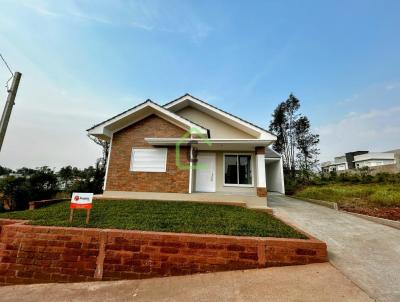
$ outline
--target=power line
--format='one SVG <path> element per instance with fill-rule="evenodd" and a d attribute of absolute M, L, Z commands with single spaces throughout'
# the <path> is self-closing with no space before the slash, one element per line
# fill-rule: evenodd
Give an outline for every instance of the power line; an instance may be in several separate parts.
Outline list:
<path fill-rule="evenodd" d="M 9 71 L 11 75 L 11 77 L 6 81 L 6 85 L 5 85 L 7 89 L 8 92 L 9 90 L 8 84 L 13 77 L 14 76 L 12 71 L 10 67 L 0 52 L 0 56 L 2 60 L 6 66 Z"/>
<path fill-rule="evenodd" d="M 0 52 L 0 56 L 6 66 L 9 71 L 12 76 L 13 74 L 13 72 L 8 64 Z"/>

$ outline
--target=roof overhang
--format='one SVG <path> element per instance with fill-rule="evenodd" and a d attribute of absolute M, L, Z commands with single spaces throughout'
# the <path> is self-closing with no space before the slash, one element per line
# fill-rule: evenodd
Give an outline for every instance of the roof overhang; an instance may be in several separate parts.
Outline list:
<path fill-rule="evenodd" d="M 159 147 L 166 146 L 193 146 L 200 150 L 228 151 L 254 151 L 255 147 L 266 147 L 274 142 L 270 140 L 254 139 L 197 139 L 161 138 L 145 138 L 146 142 L 153 146 Z"/>
<path fill-rule="evenodd" d="M 208 130 L 168 110 L 149 100 L 136 106 L 99 124 L 98 124 L 87 130 L 89 134 L 104 140 L 109 140 L 114 133 L 147 117 L 154 114 L 185 130 L 196 129 L 196 133 L 207 135 Z"/>
<path fill-rule="evenodd" d="M 164 105 L 163 107 L 171 111 L 176 112 L 186 107 L 190 106 L 199 110 L 230 125 L 239 129 L 251 135 L 260 139 L 269 140 L 276 140 L 277 138 L 275 135 L 266 130 L 244 120 L 240 118 L 228 113 L 205 102 L 186 93 L 185 95 L 171 102 Z"/>

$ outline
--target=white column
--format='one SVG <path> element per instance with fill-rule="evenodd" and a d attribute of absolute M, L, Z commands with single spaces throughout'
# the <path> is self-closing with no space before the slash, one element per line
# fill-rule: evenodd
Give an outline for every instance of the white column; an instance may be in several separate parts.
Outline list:
<path fill-rule="evenodd" d="M 188 193 L 191 194 L 192 192 L 192 187 L 193 177 L 192 175 L 193 171 L 192 158 L 193 160 L 192 154 L 193 156 L 193 148 L 194 147 L 190 146 L 190 150 L 189 151 L 190 153 L 189 158 L 190 156 L 189 169 L 189 188 Z"/>
<path fill-rule="evenodd" d="M 112 134 L 110 141 L 109 151 L 107 159 L 105 175 L 104 177 L 103 190 L 104 191 L 106 190 L 106 186 L 108 174 L 110 158 L 111 154 L 112 144 L 113 135 Z"/>
<path fill-rule="evenodd" d="M 265 158 L 264 154 L 257 154 L 256 156 L 257 174 L 257 187 L 267 188 L 266 187 L 266 179 L 265 162 Z"/>

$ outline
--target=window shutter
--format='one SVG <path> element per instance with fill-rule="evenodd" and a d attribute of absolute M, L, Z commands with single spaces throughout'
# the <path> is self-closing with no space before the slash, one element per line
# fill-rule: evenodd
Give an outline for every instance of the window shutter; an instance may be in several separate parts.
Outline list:
<path fill-rule="evenodd" d="M 166 172 L 167 152 L 168 148 L 157 148 L 153 149 L 132 149 L 131 164 L 130 170 L 136 172 Z"/>

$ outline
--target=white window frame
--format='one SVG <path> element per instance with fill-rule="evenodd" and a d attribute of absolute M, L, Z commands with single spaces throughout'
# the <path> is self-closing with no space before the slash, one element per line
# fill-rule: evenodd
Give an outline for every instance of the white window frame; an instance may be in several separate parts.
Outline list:
<path fill-rule="evenodd" d="M 160 173 L 166 172 L 166 168 L 168 155 L 168 148 L 132 148 L 131 154 L 130 167 L 130 171 L 133 172 L 137 172 Z M 133 164 L 134 154 L 134 153 L 139 150 L 141 151 L 145 150 L 152 151 L 158 151 L 163 150 L 164 152 L 164 165 L 162 169 L 156 170 L 149 170 L 143 171 L 145 170 L 135 169 L 135 168 Z"/>
<path fill-rule="evenodd" d="M 246 187 L 251 188 L 249 187 L 254 187 L 254 183 L 255 179 L 254 178 L 255 174 L 254 167 L 254 154 L 252 153 L 223 153 L 223 172 L 222 170 L 223 183 L 225 187 Z M 227 155 L 237 155 L 235 156 L 244 155 L 248 155 L 250 156 L 251 176 L 252 183 L 250 184 L 229 184 L 225 183 L 225 156 Z M 239 172 L 237 175 L 238 175 L 239 178 Z"/>

